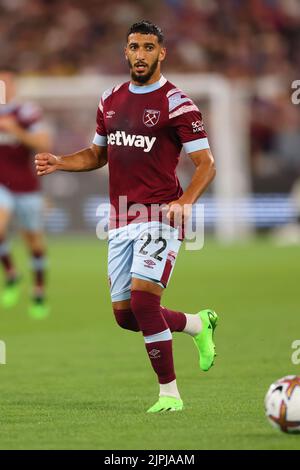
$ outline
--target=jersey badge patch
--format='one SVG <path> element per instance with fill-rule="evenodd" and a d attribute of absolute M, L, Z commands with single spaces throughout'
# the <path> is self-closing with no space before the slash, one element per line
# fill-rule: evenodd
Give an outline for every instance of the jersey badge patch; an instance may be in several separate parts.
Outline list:
<path fill-rule="evenodd" d="M 155 126 L 158 122 L 160 117 L 160 111 L 156 110 L 146 109 L 144 111 L 143 118 L 143 122 L 147 127 L 151 127 Z"/>

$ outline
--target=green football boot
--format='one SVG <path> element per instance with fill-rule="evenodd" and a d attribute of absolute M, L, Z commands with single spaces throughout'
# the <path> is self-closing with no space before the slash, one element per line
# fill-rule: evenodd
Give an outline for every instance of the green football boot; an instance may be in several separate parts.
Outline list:
<path fill-rule="evenodd" d="M 46 299 L 40 298 L 34 298 L 29 308 L 28 312 L 30 317 L 34 319 L 39 320 L 45 319 L 49 315 L 50 311 L 50 309 L 45 300 Z"/>
<path fill-rule="evenodd" d="M 183 401 L 180 399 L 174 397 L 162 396 L 161 396 L 157 402 L 150 408 L 147 411 L 147 413 L 155 413 L 171 411 L 179 411 L 183 410 Z"/>
<path fill-rule="evenodd" d="M 20 285 L 20 279 L 15 279 L 13 280 L 7 281 L 3 291 L 1 295 L 1 304 L 3 308 L 8 309 L 13 307 L 18 303 L 20 296 L 21 292 Z"/>
<path fill-rule="evenodd" d="M 215 345 L 213 340 L 215 328 L 216 328 L 218 320 L 218 315 L 212 310 L 207 309 L 201 311 L 197 314 L 200 318 L 202 322 L 202 328 L 201 332 L 197 335 L 193 337 L 194 342 L 198 350 L 199 354 L 199 361 L 200 369 L 204 371 L 208 371 L 212 367 L 214 363 L 214 359 L 216 355 L 215 350 Z"/>

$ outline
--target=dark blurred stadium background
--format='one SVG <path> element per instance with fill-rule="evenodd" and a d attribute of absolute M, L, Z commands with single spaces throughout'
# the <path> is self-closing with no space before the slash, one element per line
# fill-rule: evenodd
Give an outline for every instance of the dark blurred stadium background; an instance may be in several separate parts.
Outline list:
<path fill-rule="evenodd" d="M 123 56 L 123 48 L 127 27 L 138 19 L 146 18 L 158 23 L 164 30 L 167 42 L 168 56 L 163 71 L 171 80 L 175 73 L 181 86 L 194 97 L 203 112 L 213 148 L 218 145 L 216 152 L 219 181 L 227 180 L 227 185 L 237 187 L 228 198 L 235 201 L 233 210 L 235 219 L 240 218 L 247 226 L 247 233 L 254 229 L 267 229 L 296 221 L 299 210 L 297 183 L 300 173 L 300 106 L 291 104 L 292 82 L 300 77 L 300 0 L 165 0 L 161 1 L 99 0 L 74 1 L 18 0 L 0 0 L 1 64 L 15 64 L 21 75 L 21 91 L 24 97 L 40 101 L 54 136 L 54 153 L 69 153 L 90 144 L 94 132 L 97 103 L 104 87 L 117 83 L 119 79 L 126 79 L 128 72 Z M 45 182 L 48 199 L 47 222 L 49 230 L 57 233 L 67 230 L 94 229 L 96 221 L 95 212 L 100 196 L 107 197 L 107 174 L 104 170 L 88 175 L 54 175 Z M 218 107 L 211 108 L 211 96 L 205 94 L 206 84 L 214 77 L 221 77 L 228 90 L 229 107 L 219 113 Z M 214 123 L 219 126 L 221 139 L 222 122 L 229 127 L 228 139 L 236 141 L 242 137 L 242 146 L 234 149 L 235 159 L 232 163 L 218 162 L 222 155 L 222 142 L 216 142 L 216 134 L 211 132 Z M 211 194 L 206 195 L 206 225 L 208 229 L 216 226 L 220 209 Z M 193 169 L 188 160 L 182 157 L 179 169 L 180 179 L 185 185 Z M 191 91 L 189 84 L 192 79 L 205 79 L 198 93 Z M 238 173 L 227 174 L 239 158 L 243 164 Z M 238 188 L 239 178 L 244 181 L 240 192 Z M 218 194 L 226 198 L 223 186 Z M 238 90 L 238 95 L 229 94 Z"/>

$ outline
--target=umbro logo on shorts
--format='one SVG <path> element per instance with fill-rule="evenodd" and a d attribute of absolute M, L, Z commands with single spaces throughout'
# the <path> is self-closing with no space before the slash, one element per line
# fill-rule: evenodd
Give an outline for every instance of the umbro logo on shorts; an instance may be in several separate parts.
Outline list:
<path fill-rule="evenodd" d="M 145 260 L 144 263 L 145 267 L 148 267 L 153 269 L 153 266 L 157 265 L 156 264 L 154 261 L 150 260 Z"/>
<path fill-rule="evenodd" d="M 143 151 L 147 153 L 150 152 L 157 138 L 156 137 L 152 137 L 140 135 L 136 135 L 126 134 L 126 132 L 117 130 L 115 133 L 110 133 L 107 137 L 108 143 L 109 145 L 126 146 L 134 147 L 143 148 Z"/>

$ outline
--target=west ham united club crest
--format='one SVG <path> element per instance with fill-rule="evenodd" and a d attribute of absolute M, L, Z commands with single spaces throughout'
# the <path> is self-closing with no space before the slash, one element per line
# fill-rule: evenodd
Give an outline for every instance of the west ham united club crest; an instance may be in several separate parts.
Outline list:
<path fill-rule="evenodd" d="M 143 118 L 143 122 L 147 127 L 151 127 L 155 126 L 158 122 L 160 117 L 160 111 L 156 110 L 147 109 L 145 110 L 144 111 Z"/>

